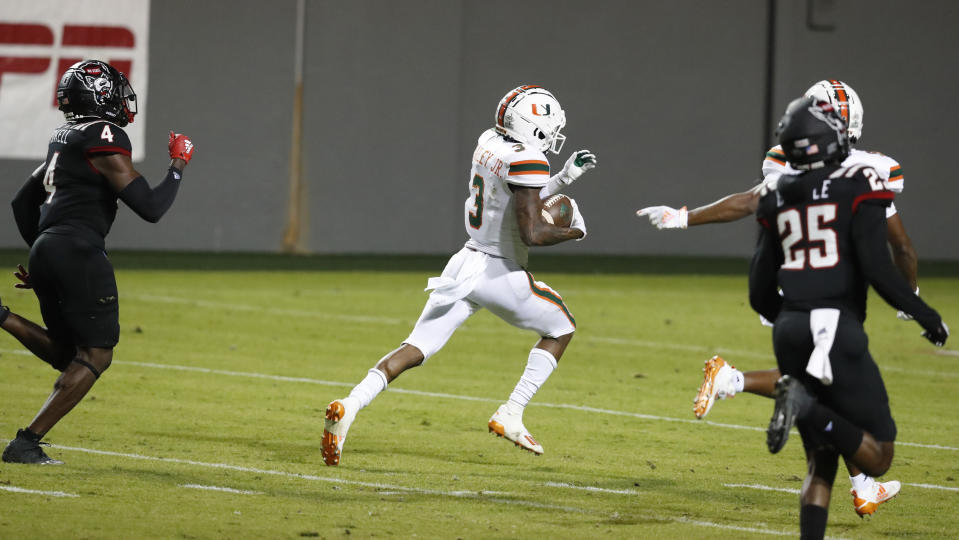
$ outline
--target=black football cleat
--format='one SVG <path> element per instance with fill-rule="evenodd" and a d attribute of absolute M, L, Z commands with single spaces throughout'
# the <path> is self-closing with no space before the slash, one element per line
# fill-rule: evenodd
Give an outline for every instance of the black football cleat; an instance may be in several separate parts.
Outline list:
<path fill-rule="evenodd" d="M 16 438 L 11 440 L 3 452 L 2 461 L 8 463 L 37 464 L 40 465 L 60 465 L 64 462 L 48 457 L 40 446 L 39 438 L 26 430 L 22 429 L 18 430 Z"/>
<path fill-rule="evenodd" d="M 815 401 L 800 381 L 788 375 L 783 375 L 777 382 L 775 388 L 775 407 L 767 431 L 767 447 L 771 453 L 778 453 L 784 446 L 788 439 L 790 430 L 795 424 L 798 416 L 809 409 Z"/>

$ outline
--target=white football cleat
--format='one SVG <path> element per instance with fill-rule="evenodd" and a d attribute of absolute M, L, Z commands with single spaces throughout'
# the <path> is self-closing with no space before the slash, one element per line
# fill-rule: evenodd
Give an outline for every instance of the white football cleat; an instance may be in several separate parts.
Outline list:
<path fill-rule="evenodd" d="M 322 454 L 326 465 L 331 466 L 338 465 L 349 427 L 358 413 L 359 405 L 356 398 L 347 397 L 331 402 L 326 409 L 325 418 L 325 427 L 322 440 Z"/>
<path fill-rule="evenodd" d="M 879 505 L 888 501 L 895 497 L 899 492 L 902 484 L 898 481 L 893 480 L 884 482 L 873 481 L 872 485 L 861 494 L 854 489 L 849 490 L 853 498 L 853 503 L 857 514 L 861 517 L 873 514 L 877 510 Z"/>
<path fill-rule="evenodd" d="M 694 413 L 697 418 L 701 419 L 707 414 L 715 402 L 716 398 L 723 399 L 734 396 L 736 392 L 734 382 L 734 367 L 717 355 L 706 361 L 704 369 L 704 380 L 694 400 Z"/>
<path fill-rule="evenodd" d="M 514 442 L 516 445 L 537 455 L 542 455 L 544 451 L 542 446 L 535 440 L 522 423 L 522 414 L 511 414 L 506 404 L 502 404 L 492 416 L 489 421 L 488 426 L 490 432 Z"/>

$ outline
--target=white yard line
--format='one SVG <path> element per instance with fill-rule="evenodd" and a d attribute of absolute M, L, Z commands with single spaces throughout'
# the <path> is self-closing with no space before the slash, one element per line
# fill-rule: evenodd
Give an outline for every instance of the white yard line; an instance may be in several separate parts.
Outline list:
<path fill-rule="evenodd" d="M 11 486 L 0 485 L 0 490 L 17 493 L 26 494 L 32 494 L 56 497 L 78 498 L 80 495 L 56 491 L 45 491 L 28 489 Z"/>
<path fill-rule="evenodd" d="M 760 490 L 781 492 L 795 494 L 799 494 L 801 490 L 792 488 L 780 488 L 758 484 L 734 484 L 724 483 L 723 486 L 730 488 L 743 488 Z"/>
<path fill-rule="evenodd" d="M 346 388 L 353 387 L 355 383 L 322 380 L 303 377 L 294 377 L 248 372 L 214 369 L 201 367 L 114 360 L 114 364 L 135 366 L 178 371 L 184 371 L 287 382 L 293 382 Z M 709 421 L 662 416 L 568 404 L 533 402 L 530 406 L 572 410 L 647 420 L 696 424 L 732 429 L 754 431 L 765 431 L 764 427 L 739 425 Z M 429 397 L 491 403 L 501 403 L 501 399 L 487 398 L 436 392 L 430 392 L 398 388 L 387 388 L 391 392 Z M 959 451 L 957 447 L 901 441 L 896 441 L 898 445 L 936 450 Z M 0 352 L 21 355 L 32 355 L 27 351 L 20 349 L 0 349 Z"/>
<path fill-rule="evenodd" d="M 479 491 L 448 491 L 409 487 L 372 482 L 355 481 L 338 478 L 304 474 L 219 463 L 210 463 L 174 458 L 168 458 L 106 451 L 77 447 L 51 445 L 51 448 L 62 450 L 148 461 L 195 466 L 199 467 L 292 478 L 301 480 L 314 481 L 373 488 L 381 495 L 419 494 L 472 499 L 498 504 L 522 506 L 534 508 L 605 516 L 605 512 L 588 509 L 555 505 L 531 501 L 490 497 L 486 496 L 491 494 L 507 496 L 512 496 L 508 493 Z M 690 519 L 685 517 L 655 516 L 644 515 L 644 517 L 664 522 L 672 522 L 712 528 L 778 536 L 796 536 L 796 531 L 778 531 L 756 527 L 743 527 Z M 182 487 L 242 493 L 257 493 L 218 487 L 187 484 Z M 620 491 L 594 488 L 588 490 L 616 493 Z M 559 487 L 573 486 L 568 484 L 559 484 Z"/>
<path fill-rule="evenodd" d="M 353 387 L 354 383 L 321 380 L 301 377 L 290 377 L 248 372 L 243 372 L 196 367 L 113 360 L 114 364 L 203 373 L 302 383 L 341 387 Z M 761 427 L 721 423 L 709 421 L 662 416 L 568 404 L 533 402 L 530 406 L 564 409 L 648 420 L 696 424 L 732 429 L 756 431 L 766 431 Z M 492 403 L 501 403 L 502 399 L 487 398 L 444 393 L 419 391 L 399 388 L 388 388 L 389 392 L 439 398 Z M 899 445 L 938 450 L 959 451 L 959 448 L 939 445 L 896 441 Z"/>
<path fill-rule="evenodd" d="M 232 488 L 224 487 L 195 484 L 180 484 L 179 487 L 193 489 L 213 491 L 223 492 L 237 494 L 245 494 L 252 495 L 263 494 L 263 492 L 256 491 L 242 490 Z"/>
<path fill-rule="evenodd" d="M 792 488 L 781 488 L 756 484 L 727 484 L 723 484 L 724 487 L 733 488 L 743 488 L 770 491 L 776 491 L 797 494 L 799 494 L 800 490 Z M 959 487 L 952 487 L 921 483 L 914 483 L 902 482 L 902 486 L 907 486 L 925 489 L 930 489 L 959 492 Z"/>
<path fill-rule="evenodd" d="M 773 531 L 773 530 L 722 524 L 711 522 L 690 519 L 684 517 L 682 518 L 674 518 L 673 521 L 704 527 L 718 528 L 720 529 L 771 535 L 796 537 L 799 532 L 793 531 Z M 843 540 L 842 537 L 834 537 L 826 536 L 825 540 Z"/>
<path fill-rule="evenodd" d="M 165 463 L 178 464 L 256 474 L 276 476 L 345 485 L 364 487 L 391 492 L 401 492 L 409 494 L 438 495 L 436 496 L 475 499 L 501 504 L 522 506 L 579 513 L 591 513 L 587 510 L 579 508 L 547 504 L 539 502 L 488 497 L 487 494 L 494 494 L 506 496 L 514 496 L 509 493 L 478 491 L 454 491 L 419 488 L 372 482 L 349 480 L 340 478 L 288 472 L 235 465 L 224 463 L 214 463 L 183 459 L 148 456 L 139 454 L 123 453 L 50 444 L 51 448 L 68 451 L 73 451 L 99 455 Z"/>
<path fill-rule="evenodd" d="M 201 367 L 114 360 L 114 364 L 135 366 L 178 371 L 184 371 L 287 382 L 293 382 L 338 387 L 353 387 L 355 383 L 322 380 L 302 377 L 294 377 L 248 372 L 214 369 Z M 696 424 L 732 429 L 754 431 L 765 431 L 764 427 L 739 425 L 709 421 L 662 416 L 568 404 L 533 402 L 530 406 L 572 410 L 647 420 Z M 397 388 L 387 388 L 391 392 L 429 397 L 491 403 L 501 403 L 501 399 L 487 398 L 436 392 L 430 392 Z M 957 447 L 901 441 L 895 441 L 899 445 L 936 450 L 959 451 Z M 0 349 L 0 352 L 22 355 L 32 355 L 28 351 L 17 349 Z"/>
<path fill-rule="evenodd" d="M 545 482 L 544 485 L 550 487 L 555 487 L 571 489 L 594 492 L 628 495 L 637 495 L 638 492 L 631 490 L 622 490 L 603 488 L 592 486 L 580 486 L 569 483 Z"/>
<path fill-rule="evenodd" d="M 232 303 L 176 297 L 152 295 L 128 295 L 124 298 L 148 302 L 187 305 L 206 308 L 267 313 L 277 315 L 286 315 L 301 318 L 316 318 L 340 320 L 354 322 L 385 324 L 395 324 L 408 323 L 408 319 L 372 316 L 352 315 L 337 313 L 327 313 L 320 310 L 301 310 Z"/>
<path fill-rule="evenodd" d="M 902 485 L 905 486 L 916 487 L 921 488 L 941 490 L 959 492 L 959 487 L 952 487 L 921 483 L 911 483 L 903 482 Z"/>

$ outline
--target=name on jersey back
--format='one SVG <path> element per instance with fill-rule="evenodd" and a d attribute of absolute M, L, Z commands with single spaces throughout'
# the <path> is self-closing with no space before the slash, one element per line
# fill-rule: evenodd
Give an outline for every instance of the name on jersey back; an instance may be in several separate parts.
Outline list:
<path fill-rule="evenodd" d="M 504 164 L 498 157 L 491 165 L 491 163 L 494 153 L 485 149 L 481 146 L 477 146 L 473 156 L 473 162 L 490 170 L 495 176 L 502 176 L 501 171 Z"/>
<path fill-rule="evenodd" d="M 53 143 L 67 144 L 67 139 L 71 131 L 73 131 L 72 128 L 61 128 L 56 130 L 51 138 L 50 142 Z"/>

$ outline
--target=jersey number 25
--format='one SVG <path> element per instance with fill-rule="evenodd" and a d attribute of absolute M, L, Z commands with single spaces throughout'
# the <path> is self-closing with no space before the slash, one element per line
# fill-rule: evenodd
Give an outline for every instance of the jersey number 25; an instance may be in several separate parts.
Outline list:
<path fill-rule="evenodd" d="M 800 209 L 791 209 L 781 212 L 777 217 L 777 227 L 780 235 L 784 257 L 783 270 L 804 270 L 807 262 L 812 269 L 833 268 L 839 261 L 837 234 L 827 225 L 836 219 L 837 206 L 833 202 L 805 207 L 805 216 L 801 215 Z M 805 238 L 807 247 L 796 247 Z"/>

